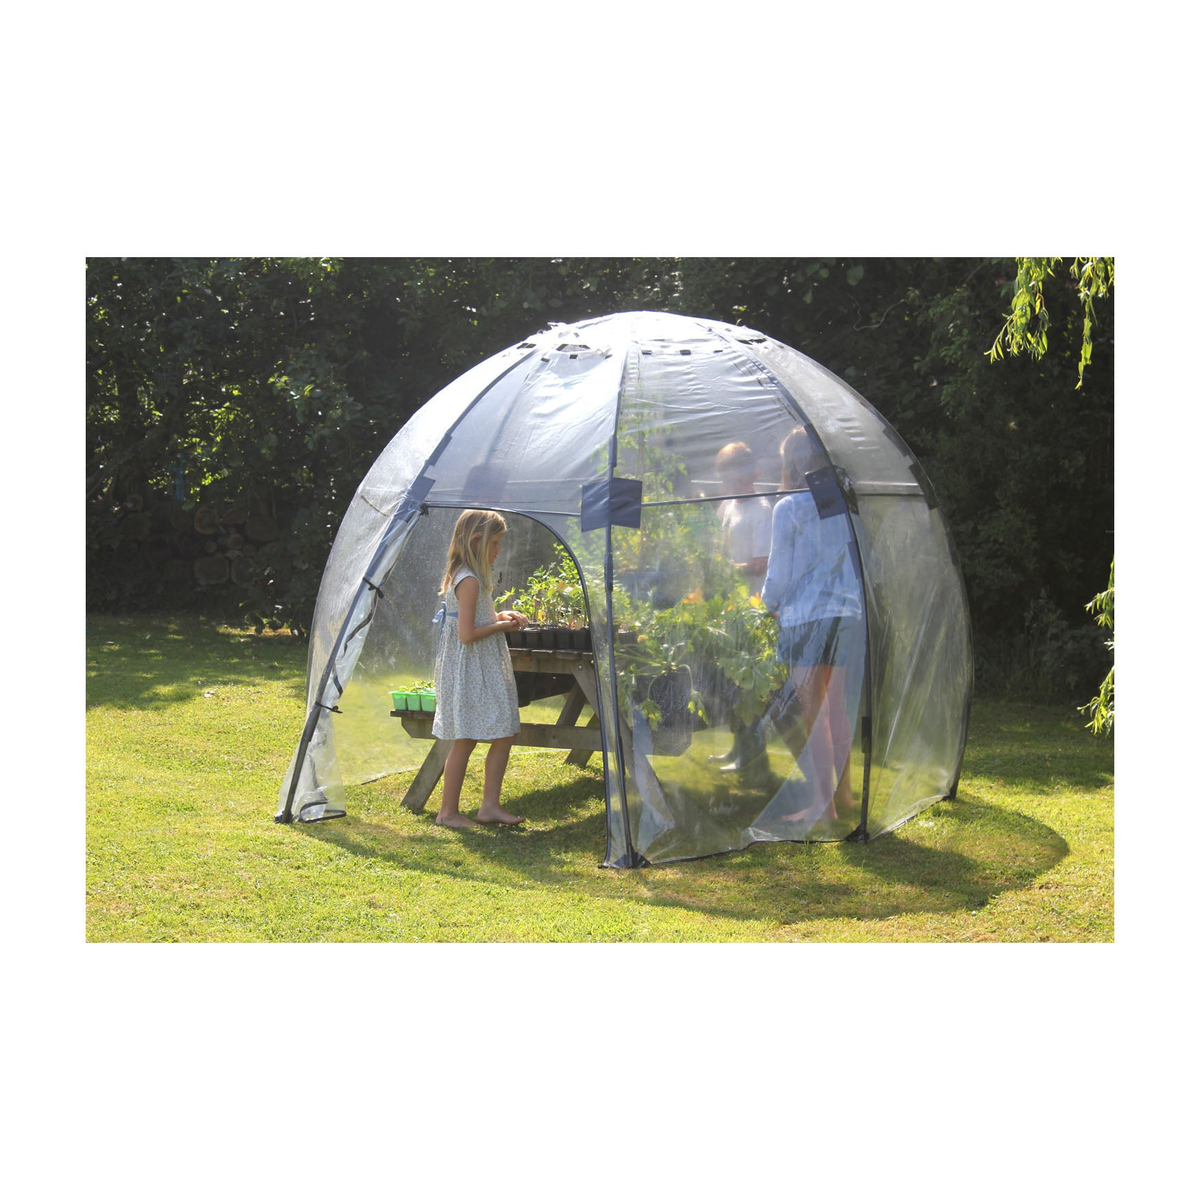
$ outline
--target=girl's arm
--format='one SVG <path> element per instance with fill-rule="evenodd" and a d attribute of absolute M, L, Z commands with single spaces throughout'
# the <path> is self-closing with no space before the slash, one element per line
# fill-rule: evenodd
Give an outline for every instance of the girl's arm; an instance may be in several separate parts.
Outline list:
<path fill-rule="evenodd" d="M 771 542 L 766 575 L 761 595 L 764 606 L 777 617 L 792 573 L 793 546 L 782 500 L 775 508 L 772 515 Z"/>
<path fill-rule="evenodd" d="M 475 627 L 475 617 L 480 588 L 479 581 L 473 576 L 466 576 L 454 590 L 459 603 L 458 626 L 458 637 L 463 644 L 470 644 L 490 636 L 518 628 L 518 622 L 514 620 L 502 620 L 488 625 Z"/>

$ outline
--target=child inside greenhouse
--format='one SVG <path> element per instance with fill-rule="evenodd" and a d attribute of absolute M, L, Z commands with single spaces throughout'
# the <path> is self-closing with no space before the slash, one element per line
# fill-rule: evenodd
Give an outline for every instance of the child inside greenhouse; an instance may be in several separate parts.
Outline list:
<path fill-rule="evenodd" d="M 723 447 L 716 456 L 715 467 L 725 499 L 717 509 L 722 528 L 724 557 L 738 569 L 747 582 L 751 596 L 761 593 L 771 545 L 772 505 L 765 496 L 754 494 L 758 472 L 755 454 L 746 443 L 732 442 Z M 710 761 L 722 763 L 721 772 L 738 772 L 745 784 L 766 783 L 769 777 L 766 756 L 766 746 L 761 717 L 745 723 L 730 709 L 730 724 L 733 743 L 728 753 L 712 756 Z"/>
<path fill-rule="evenodd" d="M 435 671 L 436 708 L 432 731 L 435 738 L 453 742 L 444 767 L 442 802 L 434 824 L 466 829 L 480 823 L 515 825 L 525 821 L 500 807 L 500 792 L 511 749 L 520 725 L 515 679 L 504 633 L 526 627 L 529 618 L 512 610 L 494 611 L 491 570 L 499 553 L 507 524 L 499 513 L 487 510 L 466 510 L 458 518 L 452 536 L 442 588 L 443 602 L 436 621 L 440 623 Z M 483 798 L 475 820 L 458 810 L 469 757 L 479 741 L 491 742 L 485 761 Z"/>
<path fill-rule="evenodd" d="M 721 492 L 729 497 L 721 502 L 717 510 L 722 526 L 725 558 L 737 566 L 746 579 L 752 595 L 760 594 L 766 571 L 771 542 L 772 505 L 765 496 L 754 494 L 758 471 L 754 453 L 746 443 L 734 442 L 723 447 L 716 457 L 716 471 L 721 482 Z"/>

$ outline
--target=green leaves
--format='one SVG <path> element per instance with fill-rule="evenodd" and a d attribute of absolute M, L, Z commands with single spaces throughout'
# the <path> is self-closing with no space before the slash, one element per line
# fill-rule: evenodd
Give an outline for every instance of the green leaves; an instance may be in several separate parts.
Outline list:
<path fill-rule="evenodd" d="M 555 561 L 540 568 L 529 577 L 523 588 L 510 590 L 496 599 L 497 606 L 514 608 L 535 623 L 557 626 L 585 627 L 589 619 L 583 586 L 573 560 L 565 547 L 557 543 Z"/>
<path fill-rule="evenodd" d="M 1006 322 L 987 353 L 990 362 L 1002 358 L 1006 350 L 1011 354 L 1027 353 L 1037 361 L 1047 352 L 1050 316 L 1045 304 L 1044 291 L 1046 280 L 1053 275 L 1053 267 L 1062 258 L 1016 258 L 1017 276 Z M 1114 258 L 1076 258 L 1070 269 L 1071 277 L 1078 281 L 1078 295 L 1084 314 L 1079 356 L 1077 389 L 1082 387 L 1085 366 L 1091 364 L 1093 324 L 1096 318 L 1094 299 L 1109 296 L 1113 284 Z"/>
<path fill-rule="evenodd" d="M 1089 719 L 1086 726 L 1096 735 L 1112 735 L 1115 724 L 1115 664 L 1108 672 L 1101 684 L 1097 695 L 1078 710 Z M 1110 568 L 1109 586 L 1097 595 L 1085 606 L 1087 611 L 1093 614 L 1098 625 L 1103 628 L 1114 629 L 1115 615 L 1115 559 Z M 1115 651 L 1115 638 L 1106 641 L 1105 645 L 1110 653 Z"/>

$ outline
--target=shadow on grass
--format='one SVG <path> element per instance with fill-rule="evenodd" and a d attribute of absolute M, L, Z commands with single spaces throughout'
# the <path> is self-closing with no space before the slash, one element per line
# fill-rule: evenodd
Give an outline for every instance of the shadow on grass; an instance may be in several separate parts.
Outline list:
<path fill-rule="evenodd" d="M 596 870 L 604 850 L 606 831 L 602 784 L 597 773 L 589 788 L 565 784 L 522 795 L 521 807 L 531 826 L 455 833 L 432 826 L 432 810 L 420 815 L 401 809 L 393 826 L 354 818 L 298 828 L 308 835 L 353 854 L 388 862 L 402 869 L 507 886 L 567 889 L 594 897 L 704 913 L 726 919 L 761 922 L 765 915 L 780 925 L 827 919 L 876 920 L 902 914 L 970 911 L 1005 892 L 1023 888 L 1057 864 L 1070 849 L 1056 831 L 1031 818 L 965 795 L 924 811 L 914 824 L 868 843 L 762 843 L 722 856 L 626 872 Z"/>
<path fill-rule="evenodd" d="M 102 706 L 128 710 L 151 709 L 194 699 L 198 692 L 225 687 L 259 685 L 285 678 L 287 690 L 302 704 L 305 697 L 304 673 L 307 660 L 307 644 L 282 637 L 261 637 L 248 630 L 235 630 L 189 616 L 142 615 L 126 617 L 88 616 L 86 631 L 87 671 L 87 708 Z"/>
<path fill-rule="evenodd" d="M 1094 791 L 1112 787 L 1114 779 L 1114 747 L 1111 739 L 1093 737 L 1082 724 L 1082 718 L 1074 709 L 1063 713 L 1010 702 L 981 701 L 976 705 L 964 763 L 965 773 L 982 784 L 985 780 L 1034 794 L 1049 795 L 1063 782 L 1072 788 Z"/>

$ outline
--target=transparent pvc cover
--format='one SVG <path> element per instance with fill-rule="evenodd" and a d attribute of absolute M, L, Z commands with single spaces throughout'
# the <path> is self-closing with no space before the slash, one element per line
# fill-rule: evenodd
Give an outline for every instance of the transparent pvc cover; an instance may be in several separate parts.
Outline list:
<path fill-rule="evenodd" d="M 669 314 L 627 313 L 543 331 L 465 374 L 417 412 L 377 460 L 353 499 L 331 552 L 314 616 L 306 725 L 281 790 L 278 820 L 316 820 L 346 812 L 345 785 L 420 768 L 434 744 L 391 717 L 392 692 L 432 676 L 440 588 L 452 526 L 463 508 L 499 509 L 510 525 L 494 570 L 495 591 L 539 625 L 558 625 L 559 642 L 511 648 L 523 724 L 535 753 L 562 752 L 600 768 L 607 798 L 606 865 L 636 866 L 718 854 L 758 842 L 862 838 L 888 831 L 954 790 L 961 762 L 972 676 L 966 597 L 945 521 L 912 453 L 873 407 L 804 354 L 742 327 Z M 569 749 L 547 751 L 542 729 L 567 724 L 596 731 Z M 803 458 L 780 453 L 795 430 L 802 430 Z"/>

